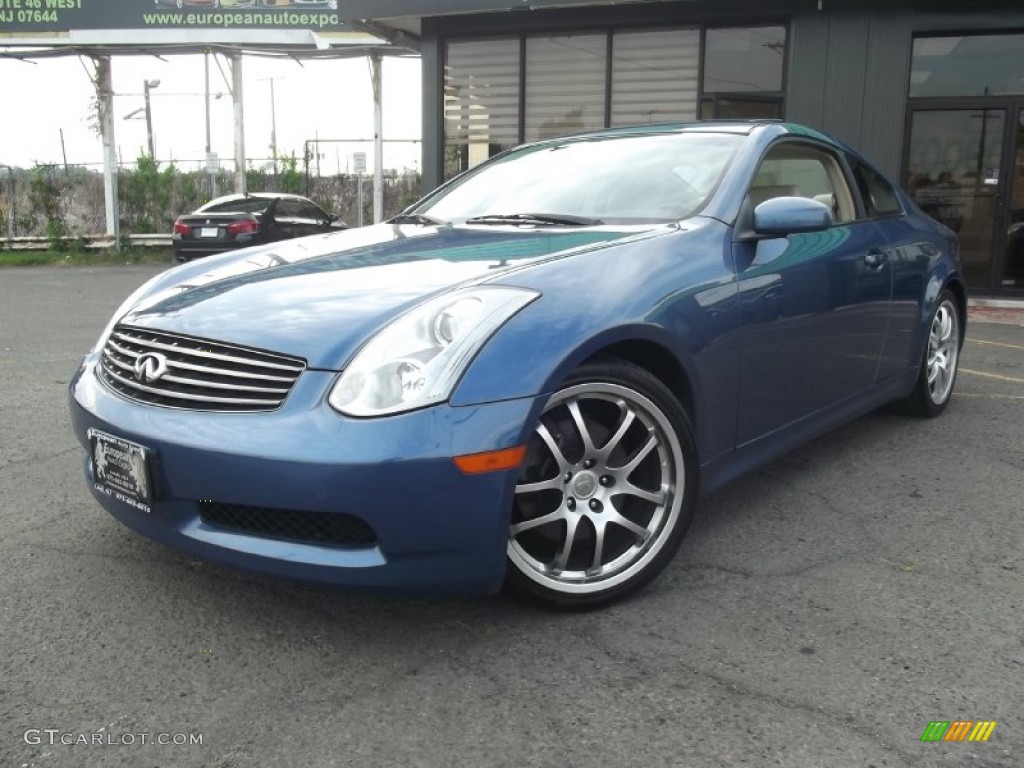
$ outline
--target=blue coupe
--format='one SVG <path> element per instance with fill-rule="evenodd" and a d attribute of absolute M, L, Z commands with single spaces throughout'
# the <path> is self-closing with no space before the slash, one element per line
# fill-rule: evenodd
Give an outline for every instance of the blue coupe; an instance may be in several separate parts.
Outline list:
<path fill-rule="evenodd" d="M 630 595 L 669 563 L 693 518 L 699 496 L 809 439 L 893 400 L 924 417 L 940 414 L 950 402 L 966 318 L 966 297 L 956 239 L 849 147 L 805 127 L 769 122 L 632 127 L 540 142 L 507 151 L 443 186 L 387 224 L 240 250 L 171 269 L 140 287 L 116 313 L 70 383 L 71 412 L 93 494 L 110 513 L 140 533 L 200 557 L 260 572 L 365 590 L 412 593 L 488 593 L 506 587 L 560 608 L 593 607 Z"/>

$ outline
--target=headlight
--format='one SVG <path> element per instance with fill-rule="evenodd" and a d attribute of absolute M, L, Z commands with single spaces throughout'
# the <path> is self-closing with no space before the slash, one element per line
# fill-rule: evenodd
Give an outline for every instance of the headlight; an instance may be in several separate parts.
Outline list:
<path fill-rule="evenodd" d="M 485 286 L 466 289 L 431 300 L 411 310 L 380 330 L 356 355 L 334 386 L 329 397 L 330 405 L 345 415 L 364 417 L 399 413 L 447 400 L 459 379 L 480 348 L 495 331 L 516 313 L 539 296 L 537 292 L 514 288 Z"/>

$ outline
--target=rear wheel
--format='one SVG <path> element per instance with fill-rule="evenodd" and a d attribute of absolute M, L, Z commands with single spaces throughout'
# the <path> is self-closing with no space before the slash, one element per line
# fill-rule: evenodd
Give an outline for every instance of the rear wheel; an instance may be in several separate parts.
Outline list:
<path fill-rule="evenodd" d="M 936 417 L 945 410 L 952 396 L 959 360 L 959 355 L 962 344 L 962 333 L 959 310 L 956 298 L 950 291 L 944 290 L 939 297 L 929 325 L 929 334 L 919 376 L 912 393 L 899 403 L 903 409 L 915 415 L 926 417 Z"/>
<path fill-rule="evenodd" d="M 518 480 L 508 542 L 508 587 L 513 591 L 561 608 L 590 608 L 613 602 L 639 589 L 654 578 L 671 560 L 692 520 L 697 494 L 697 467 L 695 443 L 687 415 L 663 383 L 643 369 L 615 358 L 584 365 L 549 399 L 528 446 L 527 455 Z"/>

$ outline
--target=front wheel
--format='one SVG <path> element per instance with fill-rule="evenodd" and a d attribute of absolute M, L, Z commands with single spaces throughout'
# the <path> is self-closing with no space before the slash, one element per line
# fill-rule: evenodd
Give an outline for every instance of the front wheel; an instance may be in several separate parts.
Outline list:
<path fill-rule="evenodd" d="M 917 382 L 911 394 L 900 403 L 906 411 L 918 416 L 935 417 L 945 410 L 951 398 L 959 362 L 959 355 L 962 344 L 962 330 L 957 300 L 950 291 L 944 290 L 939 297 L 929 325 L 929 335 Z"/>
<path fill-rule="evenodd" d="M 697 497 L 697 454 L 688 416 L 665 385 L 647 371 L 622 360 L 608 358 L 581 366 L 548 401 L 532 436 L 518 481 L 509 534 L 507 586 L 513 591 L 560 608 L 594 608 L 622 598 L 650 582 L 670 562 L 692 519 Z"/>

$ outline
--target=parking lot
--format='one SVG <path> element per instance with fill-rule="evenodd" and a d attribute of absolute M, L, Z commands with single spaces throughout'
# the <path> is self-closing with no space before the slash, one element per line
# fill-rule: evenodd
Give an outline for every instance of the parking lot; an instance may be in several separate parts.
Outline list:
<path fill-rule="evenodd" d="M 954 401 L 944 417 L 926 422 L 879 411 L 830 434 L 705 500 L 688 540 L 663 577 L 635 599 L 601 612 L 572 615 L 544 612 L 504 597 L 422 600 L 363 598 L 251 576 L 185 557 L 127 531 L 93 501 L 82 479 L 82 452 L 69 429 L 66 382 L 121 299 L 159 267 L 0 269 L 0 766 L 169 766 L 219 768 L 286 766 L 785 766 L 794 768 L 1024 766 L 1024 327 L 1014 321 L 971 323 Z M 922 731 L 934 720 L 996 720 L 998 724 L 987 743 L 921 743 Z"/>

